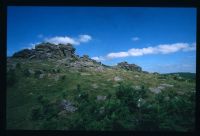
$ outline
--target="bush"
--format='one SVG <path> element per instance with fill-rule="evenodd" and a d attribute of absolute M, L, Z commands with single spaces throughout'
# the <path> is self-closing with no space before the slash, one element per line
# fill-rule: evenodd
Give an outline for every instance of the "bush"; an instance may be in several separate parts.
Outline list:
<path fill-rule="evenodd" d="M 23 74 L 27 77 L 29 77 L 31 74 L 28 69 L 25 69 L 23 72 Z"/>
<path fill-rule="evenodd" d="M 39 95 L 37 98 L 37 99 L 40 105 L 41 104 L 43 106 L 47 104 L 49 103 L 47 102 L 49 102 L 47 98 L 46 99 L 43 95 Z"/>
<path fill-rule="evenodd" d="M 35 73 L 35 77 L 38 78 L 41 73 L 42 75 L 42 71 L 40 70 L 36 70 Z"/>
<path fill-rule="evenodd" d="M 21 69 L 21 64 L 19 63 L 17 63 L 16 66 L 17 69 Z"/>
<path fill-rule="evenodd" d="M 65 89 L 63 92 L 62 90 L 62 98 L 65 99 L 67 95 L 67 93 Z"/>
<path fill-rule="evenodd" d="M 14 85 L 15 83 L 16 85 L 17 79 L 16 75 L 15 70 L 10 70 L 7 74 L 7 86 L 9 86 L 9 87 Z"/>
<path fill-rule="evenodd" d="M 61 80 L 65 80 L 66 79 L 66 75 L 62 75 L 61 78 Z"/>
<path fill-rule="evenodd" d="M 36 106 L 38 107 L 34 107 L 31 112 L 31 119 L 33 120 L 37 120 L 42 119 L 42 107 Z"/>
<path fill-rule="evenodd" d="M 141 97 L 140 93 L 141 92 L 134 89 L 129 86 L 127 86 L 125 87 L 124 85 L 120 84 L 120 85 L 117 91 L 116 90 L 116 95 L 119 100 L 120 98 L 120 101 L 124 103 L 124 104 L 130 108 L 130 110 L 137 109 L 137 102 L 140 97 Z"/>

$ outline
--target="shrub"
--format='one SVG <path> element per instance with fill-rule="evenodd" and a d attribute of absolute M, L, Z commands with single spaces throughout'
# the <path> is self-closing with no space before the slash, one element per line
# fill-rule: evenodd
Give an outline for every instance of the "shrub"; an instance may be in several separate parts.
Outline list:
<path fill-rule="evenodd" d="M 16 85 L 17 79 L 16 75 L 15 70 L 10 70 L 7 74 L 7 86 L 13 86 L 15 83 Z"/>
<path fill-rule="evenodd" d="M 138 91 L 134 89 L 129 86 L 125 86 L 121 84 L 120 85 L 117 91 L 116 90 L 116 95 L 118 99 L 119 99 L 126 105 L 130 107 L 130 109 L 136 109 L 137 107 L 137 102 L 140 97 L 140 91 Z"/>
<path fill-rule="evenodd" d="M 42 118 L 42 108 L 38 106 L 39 107 L 34 107 L 31 112 L 31 119 L 34 120 L 38 120 Z"/>
<path fill-rule="evenodd" d="M 27 77 L 29 77 L 31 74 L 28 69 L 25 69 L 23 72 L 23 74 Z"/>
<path fill-rule="evenodd" d="M 63 91 L 62 92 L 62 98 L 64 98 L 65 99 L 67 95 L 66 90 L 65 90 Z"/>
<path fill-rule="evenodd" d="M 61 78 L 61 80 L 65 80 L 66 79 L 66 75 L 62 75 Z"/>
<path fill-rule="evenodd" d="M 42 71 L 40 70 L 36 70 L 35 73 L 35 77 L 38 78 L 41 73 L 42 75 Z"/>
<path fill-rule="evenodd" d="M 21 69 L 21 64 L 19 63 L 17 63 L 16 66 L 17 69 Z"/>
<path fill-rule="evenodd" d="M 79 83 L 77 86 L 77 90 L 76 88 L 77 92 L 79 92 L 81 91 L 81 87 Z"/>
<path fill-rule="evenodd" d="M 39 103 L 40 104 L 44 106 L 45 105 L 49 103 L 47 102 L 49 102 L 47 98 L 46 99 L 43 95 L 39 95 L 37 98 L 37 99 Z"/>

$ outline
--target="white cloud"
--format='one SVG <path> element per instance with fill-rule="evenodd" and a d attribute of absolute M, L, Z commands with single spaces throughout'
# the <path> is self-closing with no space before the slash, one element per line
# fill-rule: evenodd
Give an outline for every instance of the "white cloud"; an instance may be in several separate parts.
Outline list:
<path fill-rule="evenodd" d="M 193 43 L 190 47 L 183 50 L 184 51 L 192 51 L 196 50 L 196 43 Z"/>
<path fill-rule="evenodd" d="M 87 42 L 91 40 L 93 38 L 89 35 L 79 35 L 79 41 L 82 42 Z"/>
<path fill-rule="evenodd" d="M 67 36 L 62 37 L 60 36 L 55 36 L 57 37 L 47 38 L 46 37 L 45 41 L 48 42 L 58 45 L 59 44 L 68 44 L 69 43 L 74 45 L 78 45 L 81 43 L 79 42 L 74 39 Z"/>
<path fill-rule="evenodd" d="M 190 45 L 191 44 L 185 43 L 176 43 L 172 44 L 161 44 L 153 47 L 141 48 L 142 49 L 138 48 L 134 48 L 127 50 L 129 51 L 123 52 L 110 53 L 105 57 L 109 59 L 117 58 L 121 58 L 131 56 L 141 56 L 151 54 L 165 54 L 174 53 L 180 51 L 191 51 L 196 50 L 196 44 L 194 43 Z"/>
<path fill-rule="evenodd" d="M 28 47 L 25 47 L 26 50 L 26 48 L 31 49 L 35 49 L 35 45 L 37 45 L 41 43 L 42 42 L 38 42 L 34 43 L 30 43 Z"/>
<path fill-rule="evenodd" d="M 93 59 L 97 61 L 104 61 L 105 60 L 104 57 L 100 56 L 101 57 L 94 57 L 90 58 Z"/>
<path fill-rule="evenodd" d="M 109 53 L 107 56 L 107 58 L 111 58 L 109 59 L 115 58 L 126 57 L 130 55 L 126 52 L 119 52 L 117 53 Z"/>
<path fill-rule="evenodd" d="M 69 43 L 73 45 L 79 45 L 81 43 L 85 43 L 91 40 L 93 38 L 89 35 L 79 35 L 79 37 L 77 38 L 73 38 L 66 36 L 59 36 L 48 38 L 45 39 L 45 42 L 49 42 L 57 45 L 60 44 L 67 44 Z"/>
<path fill-rule="evenodd" d="M 133 37 L 132 39 L 133 41 L 137 41 L 141 39 L 138 37 Z"/>
<path fill-rule="evenodd" d="M 159 54 L 160 53 L 164 54 L 173 53 L 179 51 L 183 49 L 191 48 L 189 47 L 191 46 L 187 43 L 177 43 L 173 44 L 163 44 L 159 45 L 156 47 Z"/>

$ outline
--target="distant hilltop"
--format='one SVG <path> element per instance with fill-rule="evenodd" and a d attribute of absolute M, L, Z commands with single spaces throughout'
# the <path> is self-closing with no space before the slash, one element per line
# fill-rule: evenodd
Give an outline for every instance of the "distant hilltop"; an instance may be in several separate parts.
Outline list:
<path fill-rule="evenodd" d="M 112 66 L 114 67 L 103 65 L 105 64 L 101 64 L 101 62 L 97 62 L 97 61 L 90 58 L 89 57 L 88 55 L 84 55 L 81 57 L 75 54 L 75 49 L 72 44 L 60 44 L 56 45 L 51 43 L 45 42 L 46 43 L 41 43 L 35 46 L 35 49 L 24 49 L 18 52 L 14 53 L 12 57 L 10 58 L 16 58 L 34 60 L 39 60 L 37 59 L 43 60 L 48 59 L 55 60 L 64 61 L 66 66 L 71 67 L 77 67 L 75 68 L 82 67 L 102 67 L 99 69 L 110 68 L 124 69 L 126 70 L 142 72 L 142 68 L 141 67 L 134 64 L 129 64 L 126 61 L 118 63 L 117 66 Z"/>
<path fill-rule="evenodd" d="M 42 43 L 35 46 L 35 49 L 24 49 L 18 52 L 14 53 L 13 58 L 19 58 L 36 59 L 45 59 L 52 58 L 56 59 L 67 58 L 75 57 L 75 48 L 70 44 L 66 44 L 68 45 L 61 44 L 57 45 L 49 43 Z"/>

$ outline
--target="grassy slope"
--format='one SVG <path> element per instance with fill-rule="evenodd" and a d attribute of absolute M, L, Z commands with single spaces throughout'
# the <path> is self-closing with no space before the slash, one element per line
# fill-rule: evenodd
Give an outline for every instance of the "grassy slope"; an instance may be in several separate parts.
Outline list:
<path fill-rule="evenodd" d="M 96 95 L 111 95 L 112 100 L 116 100 L 116 91 L 120 83 L 119 81 L 115 81 L 113 78 L 117 76 L 124 80 L 120 81 L 126 86 L 134 87 L 135 86 L 144 86 L 147 90 L 147 97 L 145 98 L 148 107 L 154 104 L 156 97 L 164 97 L 159 95 L 164 95 L 169 96 L 168 91 L 175 92 L 173 96 L 182 97 L 188 97 L 188 94 L 195 91 L 195 82 L 179 81 L 173 79 L 173 77 L 169 76 L 156 75 L 130 71 L 109 69 L 102 72 L 89 71 L 77 72 L 72 70 L 70 71 L 63 67 L 59 67 L 60 72 L 49 75 L 49 78 L 45 73 L 45 77 L 40 79 L 33 76 L 24 76 L 23 70 L 27 69 L 36 69 L 47 70 L 54 69 L 56 63 L 47 61 L 40 61 L 32 62 L 28 61 L 23 64 L 21 60 L 14 60 L 20 62 L 21 66 L 15 70 L 17 82 L 12 86 L 8 85 L 7 90 L 7 128 L 10 129 L 78 129 L 101 130 L 113 130 L 113 128 L 106 127 L 109 123 L 108 117 L 106 116 L 98 120 L 96 116 L 90 110 L 90 105 L 94 106 L 97 111 L 101 106 L 105 106 L 108 101 L 98 102 L 96 100 Z M 45 119 L 41 118 L 36 120 L 31 119 L 32 117 L 32 109 L 36 107 L 41 107 L 41 103 L 37 101 L 39 96 L 42 96 L 50 106 L 55 107 L 60 100 L 65 99 L 73 101 L 77 107 L 84 107 L 82 112 L 79 110 L 73 113 L 62 114 L 57 108 L 50 110 L 45 116 Z M 182 124 L 181 120 L 177 121 L 178 125 L 174 127 L 166 126 L 166 122 L 170 120 L 163 119 L 160 124 L 162 130 L 179 130 L 184 131 L 191 130 L 194 120 L 192 115 L 188 124 Z M 149 87 L 156 87 L 163 83 L 175 85 L 173 88 L 166 88 L 162 93 L 158 94 L 151 93 L 148 89 Z M 79 102 L 82 100 L 76 100 L 77 96 L 82 92 L 77 92 L 77 86 L 79 83 L 81 91 L 89 94 L 89 102 L 84 105 L 84 102 Z M 128 124 L 123 128 L 134 129 L 138 129 L 131 123 L 126 122 L 121 124 Z M 59 75 L 65 75 L 65 79 L 60 79 L 55 82 L 55 77 Z M 86 118 L 85 124 L 89 124 L 87 127 L 81 126 L 82 119 Z M 132 112 L 130 116 L 138 117 L 137 112 Z M 54 115 L 55 113 L 60 115 L 47 118 L 46 116 Z M 163 102 L 160 109 L 167 103 Z M 193 98 L 191 101 L 187 101 L 190 103 L 194 103 Z M 172 96 L 170 100 L 175 100 Z M 92 121 L 88 118 L 94 119 Z M 190 106 L 194 108 L 194 105 Z M 87 115 L 91 117 L 86 117 Z"/>

